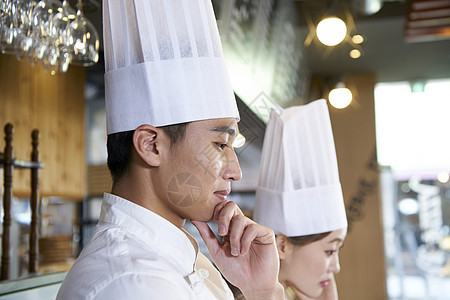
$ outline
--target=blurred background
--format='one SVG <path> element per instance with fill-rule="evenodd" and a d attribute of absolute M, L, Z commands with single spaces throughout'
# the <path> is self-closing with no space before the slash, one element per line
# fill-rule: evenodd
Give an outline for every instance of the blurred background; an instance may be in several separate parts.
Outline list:
<path fill-rule="evenodd" d="M 237 202 L 246 214 L 251 218 L 265 128 L 272 106 L 302 105 L 322 97 L 328 100 L 349 224 L 349 233 L 341 254 L 341 272 L 337 277 L 339 294 L 342 299 L 450 299 L 450 138 L 448 120 L 450 109 L 450 0 L 212 0 L 225 56 L 241 115 L 240 128 L 242 146 L 236 149 L 243 173 L 242 181 L 233 183 L 230 199 Z M 39 171 L 38 267 L 36 272 L 29 271 L 31 213 L 30 196 L 30 170 L 14 167 L 12 187 L 8 277 L 0 283 L 0 294 L 10 294 L 14 288 L 9 282 L 26 282 L 34 274 L 57 285 L 89 238 L 97 222 L 103 193 L 110 190 L 111 182 L 106 165 L 106 140 L 102 30 L 102 0 L 41 1 L 1 0 L 0 71 L 0 124 L 11 123 L 14 127 L 14 158 L 30 161 L 32 129 L 40 131 L 39 150 L 43 166 Z M 188 222 L 185 227 L 200 241 L 200 236 Z M 0 159 L 5 167 L 4 142 L 0 147 Z M 0 194 L 5 195 L 4 174 L 2 169 Z M 63 274 L 49 280 L 47 274 Z M 207 254 L 206 247 L 201 243 L 201 250 Z"/>

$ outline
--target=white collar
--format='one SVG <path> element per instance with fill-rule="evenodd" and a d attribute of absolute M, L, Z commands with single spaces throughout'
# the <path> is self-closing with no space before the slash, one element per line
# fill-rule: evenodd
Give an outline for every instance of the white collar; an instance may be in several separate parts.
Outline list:
<path fill-rule="evenodd" d="M 194 238 L 187 233 L 184 229 L 180 229 L 167 220 L 155 213 L 128 200 L 112 194 L 104 193 L 99 223 L 108 223 L 118 225 L 129 234 L 135 236 L 162 257 L 178 268 L 180 272 L 183 276 L 187 276 L 193 272 L 198 253 L 198 245 Z"/>

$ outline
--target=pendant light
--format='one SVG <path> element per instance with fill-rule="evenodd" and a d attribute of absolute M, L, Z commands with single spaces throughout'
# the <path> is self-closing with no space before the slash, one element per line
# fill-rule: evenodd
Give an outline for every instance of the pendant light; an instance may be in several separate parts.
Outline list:
<path fill-rule="evenodd" d="M 343 82 L 338 82 L 340 83 L 337 83 L 335 88 L 329 92 L 328 100 L 332 106 L 338 109 L 342 109 L 345 108 L 351 103 L 352 99 L 352 92 L 347 88 Z"/>
<path fill-rule="evenodd" d="M 316 30 L 319 41 L 325 45 L 330 46 L 335 46 L 343 41 L 347 34 L 347 28 L 345 22 L 339 18 L 335 17 L 328 17 L 321 20 L 317 26 Z"/>

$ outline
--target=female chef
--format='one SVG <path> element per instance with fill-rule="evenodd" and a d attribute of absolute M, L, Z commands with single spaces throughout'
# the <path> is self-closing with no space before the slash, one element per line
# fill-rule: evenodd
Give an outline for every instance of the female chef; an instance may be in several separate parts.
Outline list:
<path fill-rule="evenodd" d="M 338 255 L 347 233 L 347 222 L 339 175 L 331 124 L 326 101 L 321 98 L 306 105 L 273 110 L 266 131 L 261 161 L 259 182 L 256 193 L 254 217 L 255 221 L 274 230 L 280 261 L 279 280 L 286 289 L 286 296 L 299 299 L 337 299 L 337 292 L 334 277 L 340 270 Z"/>

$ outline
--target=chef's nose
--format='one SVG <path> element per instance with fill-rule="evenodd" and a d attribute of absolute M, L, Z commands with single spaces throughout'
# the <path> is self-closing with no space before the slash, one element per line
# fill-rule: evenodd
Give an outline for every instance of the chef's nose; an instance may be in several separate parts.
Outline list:
<path fill-rule="evenodd" d="M 331 262 L 330 267 L 330 271 L 335 274 L 338 274 L 340 271 L 340 265 L 339 258 L 338 254 L 335 254 Z"/>
<path fill-rule="evenodd" d="M 242 177 L 242 173 L 236 153 L 234 149 L 230 147 L 226 149 L 226 153 L 224 156 L 225 161 L 224 162 L 224 166 L 225 166 L 223 174 L 223 178 L 228 181 L 237 181 L 241 179 Z"/>

